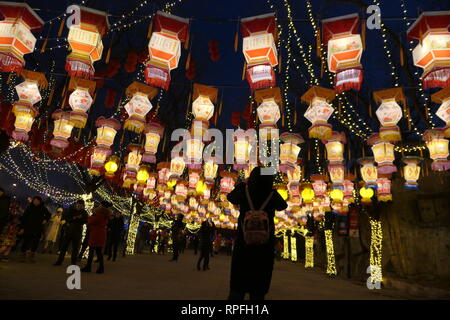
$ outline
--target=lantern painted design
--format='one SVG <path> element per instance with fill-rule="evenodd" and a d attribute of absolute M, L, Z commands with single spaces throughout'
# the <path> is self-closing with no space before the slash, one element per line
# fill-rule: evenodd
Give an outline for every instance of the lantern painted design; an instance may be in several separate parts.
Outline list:
<path fill-rule="evenodd" d="M 104 167 L 104 163 L 106 162 L 107 157 L 111 154 L 111 150 L 109 148 L 99 147 L 95 147 L 90 158 L 90 164 L 89 173 L 92 175 L 96 175 L 96 176 L 100 175 L 103 171 Z"/>
<path fill-rule="evenodd" d="M 374 164 L 374 158 L 370 157 L 366 157 L 366 158 L 359 159 L 358 161 L 361 166 L 360 171 L 363 180 L 364 180 L 366 187 L 371 188 L 376 188 L 377 186 L 376 180 L 378 179 L 378 172 L 376 167 Z"/>
<path fill-rule="evenodd" d="M 70 137 L 74 126 L 70 120 L 70 112 L 63 111 L 59 109 L 52 114 L 52 118 L 55 120 L 54 123 L 53 138 L 50 142 L 51 145 L 59 149 L 65 149 L 69 144 L 68 140 Z"/>
<path fill-rule="evenodd" d="M 208 129 L 209 121 L 212 117 L 214 113 L 214 104 L 217 100 L 218 89 L 213 87 L 208 86 L 199 84 L 194 84 L 193 93 L 192 111 L 195 117 L 193 123 L 191 130 L 191 133 L 194 137 L 199 138 L 203 137 L 204 132 Z"/>
<path fill-rule="evenodd" d="M 176 180 L 180 178 L 183 173 L 186 166 L 186 164 L 182 156 L 173 157 L 170 163 L 170 176 L 169 180 L 174 179 Z"/>
<path fill-rule="evenodd" d="M 105 177 L 107 178 L 111 178 L 115 176 L 115 174 L 119 168 L 120 164 L 120 158 L 114 155 L 109 157 L 105 164 Z"/>
<path fill-rule="evenodd" d="M 17 93 L 20 99 L 14 103 L 12 111 L 15 116 L 15 120 L 14 124 L 15 130 L 11 133 L 14 140 L 25 142 L 29 139 L 28 133 L 31 129 L 35 118 L 38 114 L 38 110 L 33 106 L 41 100 L 41 96 L 39 90 L 40 87 L 46 87 L 48 84 L 44 74 L 26 70 L 22 70 L 20 74 L 26 80 L 15 87 Z M 1 28 L 1 21 L 0 26 Z"/>
<path fill-rule="evenodd" d="M 326 175 L 316 174 L 314 174 L 310 176 L 311 181 L 313 181 L 312 186 L 314 190 L 315 197 L 318 199 L 322 199 L 325 195 L 327 190 L 327 183 L 328 179 Z"/>
<path fill-rule="evenodd" d="M 420 176 L 421 167 L 420 164 L 423 159 L 421 157 L 407 156 L 402 158 L 402 160 L 405 164 L 404 168 L 403 169 L 403 175 L 405 179 L 405 183 L 404 185 L 405 189 L 413 190 L 417 190 L 419 189 L 418 182 L 417 182 Z"/>
<path fill-rule="evenodd" d="M 157 164 L 158 176 L 158 184 L 164 186 L 167 184 L 170 174 L 170 163 L 168 162 L 161 162 Z"/>
<path fill-rule="evenodd" d="M 187 198 L 188 192 L 187 186 L 185 181 L 179 181 L 176 186 L 175 188 L 176 200 L 182 202 L 180 201 L 184 201 Z"/>
<path fill-rule="evenodd" d="M 205 183 L 210 184 L 208 185 L 214 184 L 215 179 L 217 175 L 218 168 L 218 164 L 214 163 L 214 161 L 212 160 L 205 160 L 203 167 L 203 174 L 205 179 Z"/>
<path fill-rule="evenodd" d="M 351 181 L 354 180 L 354 176 L 348 175 L 345 178 L 343 185 L 344 200 L 346 200 L 348 204 L 353 203 L 354 203 L 354 198 L 353 194 L 354 190 L 354 183 Z"/>
<path fill-rule="evenodd" d="M 288 133 L 286 132 L 280 135 L 280 140 L 284 142 L 280 146 L 280 164 L 279 168 L 281 172 L 287 173 L 287 172 L 295 169 L 297 164 L 297 160 L 299 153 L 301 149 L 298 145 L 304 142 L 304 140 L 300 134 Z"/>
<path fill-rule="evenodd" d="M 135 81 L 128 87 L 126 91 L 126 95 L 131 98 L 128 103 L 124 107 L 129 116 L 124 124 L 124 129 L 132 131 L 136 133 L 142 133 L 145 127 L 145 118 L 147 114 L 153 107 L 150 101 L 157 93 L 157 89 L 145 85 L 141 83 Z"/>
<path fill-rule="evenodd" d="M 343 188 L 342 185 L 344 181 L 345 169 L 343 165 L 344 158 L 343 155 L 344 149 L 344 145 L 346 142 L 346 138 L 345 134 L 333 131 L 330 137 L 326 140 L 321 141 L 325 144 L 327 152 L 327 158 L 329 163 L 328 168 L 331 180 L 334 188 Z"/>
<path fill-rule="evenodd" d="M 0 2 L 0 15 L 3 19 L 0 23 L 0 72 L 14 72 L 19 73 L 25 65 L 24 55 L 33 52 L 35 47 L 36 39 L 31 32 L 42 28 L 44 22 L 28 4 L 15 2 Z"/>
<path fill-rule="evenodd" d="M 127 147 L 129 152 L 127 158 L 123 179 L 124 183 L 122 184 L 123 188 L 129 188 L 137 182 L 137 175 L 142 158 L 142 151 L 141 145 L 131 144 Z"/>
<path fill-rule="evenodd" d="M 220 192 L 224 194 L 228 194 L 229 193 L 233 190 L 235 183 L 237 179 L 237 174 L 232 172 L 226 171 L 222 171 L 220 174 L 221 178 L 220 185 Z"/>
<path fill-rule="evenodd" d="M 112 152 L 110 148 L 114 141 L 117 131 L 121 126 L 119 121 L 113 118 L 108 119 L 101 117 L 96 120 L 97 132 L 96 145 L 91 156 L 91 163 L 89 171 L 91 175 L 99 175 L 102 173 L 106 159 Z"/>
<path fill-rule="evenodd" d="M 148 177 L 147 182 L 143 191 L 144 199 L 153 200 L 156 196 L 156 190 L 155 192 L 156 184 L 156 173 L 152 172 L 150 172 Z"/>
<path fill-rule="evenodd" d="M 359 31 L 359 19 L 358 14 L 351 14 L 349 15 L 336 17 L 328 19 L 322 20 L 323 42 L 328 48 L 327 59 L 328 68 L 330 72 L 336 73 L 334 85 L 336 92 L 339 93 L 352 89 L 359 92 L 363 77 L 363 71 L 360 62 L 363 49 L 363 45 Z"/>
<path fill-rule="evenodd" d="M 260 125 L 260 129 L 269 129 L 277 127 L 277 123 L 281 116 L 280 112 L 280 108 L 282 101 L 279 87 L 266 89 L 257 90 L 255 94 L 255 99 L 259 105 L 256 110 L 259 119 L 261 123 Z"/>
<path fill-rule="evenodd" d="M 397 171 L 397 169 L 393 162 L 395 159 L 394 149 L 394 145 L 388 142 L 382 141 L 378 133 L 375 133 L 370 136 L 368 140 L 368 144 L 372 146 L 372 150 L 374 158 L 377 163 L 378 167 L 377 169 L 379 174 L 390 174 Z"/>
<path fill-rule="evenodd" d="M 95 70 L 93 66 L 94 62 L 100 60 L 102 55 L 103 49 L 102 37 L 108 32 L 109 26 L 109 22 L 107 17 L 107 13 L 82 6 L 79 6 L 80 10 L 80 23 L 71 25 L 69 29 L 68 37 L 67 39 L 71 49 L 71 52 L 67 58 L 65 68 L 69 75 L 91 80 L 94 76 Z"/>
<path fill-rule="evenodd" d="M 380 177 L 377 181 L 377 200 L 383 202 L 392 201 L 391 186 L 391 182 L 388 178 L 384 177 Z"/>
<path fill-rule="evenodd" d="M 310 138 L 327 139 L 332 135 L 332 126 L 327 122 L 334 110 L 330 103 L 335 97 L 335 92 L 332 90 L 324 88 L 318 86 L 314 86 L 301 96 L 301 101 L 310 104 L 304 115 L 313 125 L 308 130 Z"/>
<path fill-rule="evenodd" d="M 252 90 L 261 89 L 275 86 L 276 81 L 274 72 L 272 68 L 278 64 L 277 55 L 277 51 L 275 41 L 277 35 L 276 31 L 275 18 L 274 13 L 256 16 L 241 19 L 241 32 L 243 39 L 243 51 L 247 66 L 246 78 Z"/>
<path fill-rule="evenodd" d="M 413 59 L 415 66 L 425 69 L 421 77 L 423 85 L 425 89 L 438 87 L 445 88 L 450 86 L 450 11 L 437 11 L 433 12 L 423 12 L 407 31 L 408 40 L 416 40 L 420 42 L 413 51 Z"/>
<path fill-rule="evenodd" d="M 433 171 L 445 171 L 450 169 L 450 161 L 448 161 L 449 151 L 449 141 L 445 137 L 444 130 L 440 129 L 431 129 L 424 132 L 423 139 L 425 141 L 430 154 L 430 158 L 433 159 L 432 168 Z"/>
<path fill-rule="evenodd" d="M 247 132 L 241 129 L 237 129 L 234 134 L 234 151 L 235 163 L 233 167 L 235 170 L 239 170 L 244 169 L 248 166 L 248 163 L 250 159 L 250 153 L 252 147 L 250 143 L 250 138 Z"/>
<path fill-rule="evenodd" d="M 152 163 L 156 163 L 156 155 L 161 138 L 164 132 L 164 128 L 159 123 L 153 122 L 149 122 L 151 123 L 147 123 L 144 131 L 146 139 L 145 142 L 145 152 L 143 156 L 143 162 Z"/>
<path fill-rule="evenodd" d="M 444 134 L 446 138 L 450 138 L 450 87 L 446 87 L 448 88 L 443 89 L 436 93 L 431 96 L 432 101 L 436 103 L 440 103 L 441 104 L 439 108 L 436 113 L 436 114 L 441 120 L 445 122 L 444 133 Z"/>
<path fill-rule="evenodd" d="M 168 90 L 170 83 L 170 71 L 177 68 L 181 55 L 181 43 L 186 41 L 188 36 L 189 20 L 162 12 L 158 11 L 153 20 L 153 31 L 148 45 L 149 59 L 146 63 L 145 75 L 146 83 L 152 86 Z"/>
<path fill-rule="evenodd" d="M 84 128 L 86 124 L 88 117 L 87 113 L 93 103 L 93 99 L 91 95 L 93 95 L 96 86 L 96 82 L 80 78 L 72 77 L 69 83 L 69 91 L 73 91 L 69 97 L 69 104 L 73 110 L 71 113 L 71 120 L 75 128 Z"/>
<path fill-rule="evenodd" d="M 188 167 L 194 169 L 200 169 L 202 164 L 204 144 L 201 139 L 197 138 L 191 138 L 186 141 L 186 162 Z"/>
<path fill-rule="evenodd" d="M 192 194 L 196 193 L 196 189 L 200 179 L 201 170 L 197 169 L 191 169 L 190 167 L 189 171 L 189 175 L 188 186 L 189 187 L 188 191 L 191 195 Z"/>
<path fill-rule="evenodd" d="M 373 95 L 375 101 L 380 104 L 376 112 L 377 117 L 381 124 L 379 136 L 381 140 L 389 142 L 396 142 L 401 140 L 401 135 L 397 124 L 402 117 L 402 110 L 398 103 L 399 101 L 406 107 L 406 100 L 402 88 L 394 88 L 385 90 L 375 91 Z"/>

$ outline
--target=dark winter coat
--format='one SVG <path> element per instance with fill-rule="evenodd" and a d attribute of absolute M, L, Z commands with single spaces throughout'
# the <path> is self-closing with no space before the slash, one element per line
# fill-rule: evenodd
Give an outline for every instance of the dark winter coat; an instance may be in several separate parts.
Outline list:
<path fill-rule="evenodd" d="M 238 218 L 238 223 L 237 236 L 233 253 L 232 260 L 230 286 L 231 290 L 235 291 L 262 294 L 267 294 L 270 286 L 274 261 L 274 247 L 275 243 L 274 226 L 274 220 L 275 210 L 279 211 L 287 208 L 287 204 L 282 198 L 277 191 L 272 189 L 273 181 L 273 176 L 268 176 L 260 175 L 259 166 L 252 171 L 248 183 L 250 196 L 257 211 L 259 209 L 271 192 L 273 192 L 271 199 L 264 210 L 269 215 L 270 239 L 267 244 L 259 245 L 247 246 L 244 240 L 242 225 L 246 212 L 250 210 L 245 191 L 245 183 L 238 184 L 233 191 L 229 193 L 227 198 L 232 204 L 239 205 L 240 209 L 240 214 Z"/>
<path fill-rule="evenodd" d="M 200 247 L 205 249 L 212 248 L 212 241 L 214 229 L 214 227 L 206 221 L 203 221 L 199 233 Z"/>
<path fill-rule="evenodd" d="M 65 234 L 70 235 L 79 235 L 81 236 L 83 228 L 83 225 L 87 223 L 89 216 L 85 209 L 77 210 L 76 209 L 74 205 L 67 210 L 63 213 L 62 220 L 66 220 L 65 227 Z M 77 217 L 80 216 L 81 214 L 81 217 Z"/>
<path fill-rule="evenodd" d="M 93 210 L 93 214 L 88 220 L 88 225 L 90 232 L 88 245 L 91 247 L 102 247 L 105 245 L 107 234 L 107 226 L 111 212 L 109 208 L 99 207 Z"/>
<path fill-rule="evenodd" d="M 49 221 L 51 214 L 47 209 L 42 203 L 38 206 L 35 206 L 32 202 L 27 208 L 22 216 L 20 220 L 20 225 L 19 229 L 24 229 L 24 234 L 29 235 L 41 235 L 44 229 L 43 221 Z"/>
<path fill-rule="evenodd" d="M 119 216 L 121 217 L 116 217 L 110 220 L 108 224 L 109 234 L 110 238 L 116 240 L 120 239 L 124 226 L 124 220 L 123 216 Z"/>

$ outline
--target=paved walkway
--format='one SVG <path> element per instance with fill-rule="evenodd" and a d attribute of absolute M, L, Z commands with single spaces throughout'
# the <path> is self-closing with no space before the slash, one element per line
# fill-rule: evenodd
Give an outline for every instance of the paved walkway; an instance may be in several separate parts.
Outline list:
<path fill-rule="evenodd" d="M 211 271 L 196 271 L 195 264 L 198 256 L 194 256 L 193 251 L 187 250 L 180 258 L 178 262 L 169 262 L 170 255 L 161 256 L 147 254 L 120 258 L 115 262 L 106 262 L 105 269 L 107 273 L 100 275 L 95 273 L 87 274 L 82 273 L 81 290 L 68 290 L 66 286 L 66 269 L 69 259 L 66 258 L 66 266 L 55 267 L 51 264 L 57 259 L 55 255 L 37 255 L 37 264 L 19 263 L 14 256 L 9 263 L 0 262 L 0 299 L 172 299 L 176 300 L 191 299 L 196 300 L 215 299 L 226 299 L 227 295 L 230 265 L 231 258 L 224 255 L 214 256 L 210 261 Z M 402 299 L 406 296 L 398 291 L 387 289 L 369 291 L 363 283 L 356 283 L 342 279 L 329 279 L 321 269 L 305 270 L 303 264 L 283 261 L 275 263 L 271 290 L 266 299 Z"/>

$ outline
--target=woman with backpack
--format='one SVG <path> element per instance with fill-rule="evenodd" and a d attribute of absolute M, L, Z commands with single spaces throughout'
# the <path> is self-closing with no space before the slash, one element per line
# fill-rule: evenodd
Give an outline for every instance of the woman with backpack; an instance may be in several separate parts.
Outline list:
<path fill-rule="evenodd" d="M 240 213 L 238 223 L 237 236 L 232 257 L 229 300 L 243 300 L 247 292 L 251 300 L 263 300 L 270 287 L 274 261 L 274 247 L 275 243 L 274 224 L 275 210 L 280 211 L 287 208 L 287 204 L 273 187 L 274 175 L 264 175 L 261 167 L 256 167 L 252 171 L 247 182 L 238 184 L 228 195 L 228 199 L 232 204 L 240 206 Z"/>

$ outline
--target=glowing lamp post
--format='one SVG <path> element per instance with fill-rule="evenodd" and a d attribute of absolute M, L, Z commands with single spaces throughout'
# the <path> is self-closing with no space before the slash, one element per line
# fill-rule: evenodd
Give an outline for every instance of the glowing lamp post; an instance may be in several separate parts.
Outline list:
<path fill-rule="evenodd" d="M 351 14 L 349 15 L 336 17 L 328 19 L 322 20 L 323 42 L 328 47 L 327 62 L 329 71 L 336 74 L 334 84 L 336 92 L 339 93 L 352 89 L 359 92 L 363 77 L 363 71 L 360 62 L 363 49 L 363 45 L 359 31 L 359 18 L 358 14 Z"/>
<path fill-rule="evenodd" d="M 58 149 L 65 149 L 69 144 L 68 140 L 70 137 L 74 126 L 70 120 L 70 113 L 59 109 L 52 114 L 52 118 L 55 120 L 54 123 L 53 138 L 50 142 L 50 144 Z"/>
<path fill-rule="evenodd" d="M 300 134 L 289 133 L 285 132 L 285 133 L 281 134 L 280 139 L 284 143 L 280 145 L 280 164 L 279 168 L 281 172 L 287 173 L 295 169 L 297 165 L 297 160 L 299 153 L 301 149 L 298 145 L 304 142 L 304 141 Z"/>
<path fill-rule="evenodd" d="M 218 89 L 216 88 L 198 84 L 194 84 L 193 92 L 193 96 L 192 111 L 194 115 L 194 120 L 192 124 L 191 133 L 195 138 L 202 138 L 205 132 L 209 126 L 209 121 L 212 117 L 214 113 L 214 103 L 216 103 L 218 91 Z"/>
<path fill-rule="evenodd" d="M 372 146 L 373 155 L 378 167 L 377 168 L 379 174 L 390 174 L 397 171 L 397 167 L 392 163 L 395 159 L 394 149 L 394 145 L 388 142 L 386 142 L 380 139 L 379 134 L 375 133 L 370 136 L 368 140 L 368 144 Z"/>
<path fill-rule="evenodd" d="M 401 136 L 399 128 L 397 124 L 402 117 L 402 110 L 398 103 L 401 102 L 405 107 L 406 101 L 402 88 L 393 88 L 388 90 L 375 91 L 373 94 L 375 102 L 380 104 L 376 112 L 377 117 L 381 124 L 379 136 L 381 140 L 388 142 L 396 142 L 401 140 Z"/>
<path fill-rule="evenodd" d="M 414 190 L 418 190 L 419 188 L 418 184 L 418 180 L 420 176 L 421 167 L 420 164 L 423 159 L 421 157 L 407 156 L 402 158 L 402 160 L 405 164 L 404 168 L 403 169 L 403 175 L 405 180 L 405 184 L 404 185 L 405 189 Z"/>
<path fill-rule="evenodd" d="M 274 72 L 272 68 L 278 64 L 277 57 L 277 52 L 275 43 L 276 31 L 275 18 L 274 13 L 273 13 L 241 19 L 241 32 L 243 39 L 243 51 L 247 65 L 246 78 L 252 90 L 261 89 L 275 86 L 276 81 Z"/>
<path fill-rule="evenodd" d="M 168 90 L 170 83 L 170 71 L 177 68 L 181 54 L 181 43 L 187 40 L 189 24 L 189 20 L 162 12 L 158 11 L 153 20 L 153 31 L 148 45 L 149 59 L 146 63 L 145 75 L 146 83 L 152 86 Z"/>
<path fill-rule="evenodd" d="M 44 22 L 28 4 L 15 2 L 0 2 L 0 15 L 3 19 L 0 22 L 0 72 L 14 72 L 19 73 L 25 65 L 24 55 L 33 52 L 35 47 L 36 39 L 31 32 L 42 28 Z"/>
<path fill-rule="evenodd" d="M 377 186 L 378 172 L 376 167 L 374 163 L 374 158 L 368 157 L 360 159 L 358 161 L 361 166 L 360 171 L 362 178 L 365 183 L 365 186 L 369 188 L 376 188 Z"/>
<path fill-rule="evenodd" d="M 445 135 L 444 130 L 440 129 L 431 129 L 424 132 L 423 139 L 425 141 L 430 154 L 430 158 L 433 160 L 432 167 L 432 171 L 445 171 L 450 169 L 450 161 L 447 159 L 449 155 L 449 140 L 445 139 Z"/>
<path fill-rule="evenodd" d="M 99 11 L 94 9 L 79 6 L 80 10 L 80 24 L 72 24 L 69 29 L 69 33 L 67 39 L 71 49 L 71 52 L 67 58 L 65 68 L 69 75 L 89 79 L 93 79 L 95 71 L 93 66 L 94 62 L 101 59 L 103 50 L 102 37 L 108 32 L 109 24 L 106 12 Z"/>
<path fill-rule="evenodd" d="M 35 118 L 38 114 L 38 110 L 33 106 L 42 99 L 39 91 L 39 87 L 47 87 L 47 81 L 44 74 L 27 70 L 23 70 L 20 75 L 26 80 L 15 87 L 15 88 L 20 100 L 15 102 L 12 110 L 15 116 L 15 120 L 14 125 L 15 129 L 12 133 L 13 139 L 24 142 L 28 141 L 28 133 L 31 129 Z M 0 26 L 1 28 L 1 21 Z"/>
<path fill-rule="evenodd" d="M 434 12 L 423 12 L 420 16 L 411 26 L 407 32 L 408 40 L 416 40 L 420 42 L 413 51 L 413 60 L 415 65 L 425 70 L 421 77 L 423 85 L 425 89 L 439 87 L 444 88 L 450 86 L 450 11 L 436 11 Z"/>
<path fill-rule="evenodd" d="M 145 127 L 145 118 L 148 112 L 152 109 L 152 105 L 150 101 L 157 93 L 157 89 L 145 85 L 141 83 L 135 81 L 128 87 L 126 91 L 126 95 L 131 98 L 128 103 L 124 107 L 129 116 L 126 120 L 124 124 L 124 129 L 132 131 L 136 133 L 142 133 Z"/>
<path fill-rule="evenodd" d="M 443 89 L 436 93 L 431 96 L 432 101 L 436 103 L 440 103 L 441 104 L 439 108 L 436 113 L 436 114 L 441 120 L 445 122 L 444 133 L 445 138 L 450 138 L 450 87 L 446 87 L 448 88 Z"/>
<path fill-rule="evenodd" d="M 327 139 L 332 135 L 332 126 L 327 122 L 334 110 L 330 103 L 335 97 L 335 92 L 332 90 L 324 88 L 318 86 L 314 86 L 301 96 L 301 101 L 310 104 L 304 115 L 313 125 L 308 130 L 310 138 Z"/>
<path fill-rule="evenodd" d="M 145 144 L 145 152 L 143 156 L 143 161 L 149 163 L 156 163 L 156 155 L 160 141 L 164 131 L 164 128 L 160 124 L 155 122 L 147 123 L 144 132 L 146 137 Z"/>

